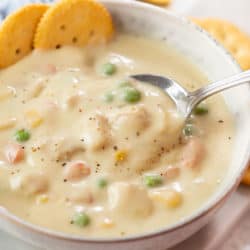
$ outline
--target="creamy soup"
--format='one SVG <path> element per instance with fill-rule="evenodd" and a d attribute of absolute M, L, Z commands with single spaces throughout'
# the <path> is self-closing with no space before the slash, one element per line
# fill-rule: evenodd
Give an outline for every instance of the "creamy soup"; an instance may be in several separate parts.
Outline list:
<path fill-rule="evenodd" d="M 163 42 L 126 35 L 117 35 L 116 39 L 106 46 L 84 49 L 73 47 L 66 47 L 50 51 L 35 51 L 17 64 L 0 72 L 0 204 L 18 216 L 32 223 L 55 230 L 91 237 L 121 237 L 143 233 L 161 229 L 184 219 L 204 204 L 218 188 L 226 173 L 230 160 L 234 130 L 233 119 L 222 98 L 218 96 L 211 98 L 196 108 L 194 113 L 186 123 L 168 96 L 159 89 L 148 84 L 137 82 L 129 78 L 129 74 L 142 73 L 152 73 L 165 75 L 175 79 L 188 89 L 192 91 L 208 81 L 200 71 L 188 61 Z"/>

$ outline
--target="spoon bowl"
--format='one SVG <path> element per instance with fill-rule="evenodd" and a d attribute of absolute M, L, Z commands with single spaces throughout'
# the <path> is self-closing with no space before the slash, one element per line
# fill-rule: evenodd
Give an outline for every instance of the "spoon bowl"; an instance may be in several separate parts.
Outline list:
<path fill-rule="evenodd" d="M 130 77 L 138 81 L 151 84 L 164 90 L 176 105 L 177 109 L 183 116 L 186 120 L 188 118 L 196 106 L 198 104 L 205 99 L 217 93 L 233 87 L 236 87 L 242 84 L 249 83 L 250 81 L 250 70 L 248 70 L 216 82 L 210 84 L 206 86 L 196 90 L 192 92 L 190 92 L 185 89 L 178 83 L 172 79 L 165 77 L 157 75 L 145 74 L 132 75 Z"/>

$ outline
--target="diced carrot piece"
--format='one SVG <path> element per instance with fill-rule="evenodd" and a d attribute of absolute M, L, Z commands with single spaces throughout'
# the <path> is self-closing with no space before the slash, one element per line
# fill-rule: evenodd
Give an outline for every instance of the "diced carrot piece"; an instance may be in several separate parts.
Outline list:
<path fill-rule="evenodd" d="M 163 171 L 163 176 L 168 180 L 172 180 L 176 178 L 180 175 L 180 168 L 176 166 L 168 166 L 164 172 Z"/>
<path fill-rule="evenodd" d="M 48 75 L 51 74 L 55 74 L 57 71 L 57 69 L 55 65 L 51 64 L 47 64 L 43 69 L 43 73 L 48 74 Z"/>
<path fill-rule="evenodd" d="M 193 138 L 189 140 L 189 141 L 184 148 L 182 155 L 181 164 L 186 167 L 193 168 L 194 168 L 198 167 L 202 160 L 204 159 L 205 155 L 205 149 L 204 145 L 199 138 L 197 138 L 193 137 Z"/>
<path fill-rule="evenodd" d="M 10 164 L 15 164 L 21 162 L 24 158 L 24 148 L 19 144 L 11 143 L 7 145 L 5 149 L 5 156 L 7 160 Z"/>
<path fill-rule="evenodd" d="M 87 176 L 90 175 L 91 171 L 89 167 L 84 163 L 80 161 L 76 161 L 71 163 L 67 166 L 66 167 L 64 174 L 65 179 L 71 181 L 78 181 Z"/>

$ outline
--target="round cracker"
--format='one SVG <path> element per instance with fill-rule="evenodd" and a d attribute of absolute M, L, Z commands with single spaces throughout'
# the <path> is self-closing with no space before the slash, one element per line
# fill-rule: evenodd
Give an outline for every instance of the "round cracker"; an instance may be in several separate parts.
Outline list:
<path fill-rule="evenodd" d="M 227 49 L 231 52 L 242 68 L 242 69 L 246 70 L 250 69 L 250 38 L 243 32 L 234 25 L 226 21 L 219 20 L 215 19 L 208 18 L 210 19 L 192 19 L 194 22 L 206 30 Z M 244 176 L 242 182 L 247 185 L 250 185 L 250 166 Z"/>
<path fill-rule="evenodd" d="M 0 28 L 0 68 L 3 68 L 12 65 L 25 56 L 32 50 L 32 48 L 35 32 L 40 19 L 45 12 L 48 8 L 48 6 L 43 4 L 31 4 L 25 6 L 14 13 L 8 16 L 2 24 Z"/>
<path fill-rule="evenodd" d="M 243 183 L 247 185 L 250 185 L 250 167 L 249 167 L 244 176 L 242 182 Z"/>
<path fill-rule="evenodd" d="M 225 48 L 232 53 L 232 54 L 237 61 L 244 70 L 250 69 L 250 39 L 247 34 L 243 32 L 237 27 L 231 23 L 227 21 L 211 18 L 207 18 L 205 19 L 192 19 L 193 21 L 207 31 L 217 40 L 222 43 Z"/>
<path fill-rule="evenodd" d="M 145 2 L 161 6 L 168 6 L 171 2 L 171 0 L 142 0 Z"/>
<path fill-rule="evenodd" d="M 112 19 L 109 13 L 104 6 L 92 0 L 62 0 L 50 8 L 43 17 L 39 23 L 35 37 L 34 46 L 36 48 L 48 49 L 57 48 L 66 45 L 71 45 L 84 46 L 88 44 L 99 43 L 104 43 L 112 37 L 113 29 Z"/>

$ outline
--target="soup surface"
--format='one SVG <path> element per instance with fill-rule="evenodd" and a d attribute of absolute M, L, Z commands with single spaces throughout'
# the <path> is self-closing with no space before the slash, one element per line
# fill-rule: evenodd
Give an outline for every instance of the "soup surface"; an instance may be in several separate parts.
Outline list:
<path fill-rule="evenodd" d="M 122 237 L 157 230 L 182 220 L 201 207 L 218 188 L 226 173 L 230 160 L 234 130 L 233 119 L 220 96 L 211 98 L 197 108 L 189 121 L 185 123 L 168 96 L 159 89 L 150 85 L 133 81 L 127 76 L 137 73 L 152 73 L 165 75 L 175 79 L 188 89 L 192 91 L 208 81 L 193 65 L 163 42 L 126 35 L 118 35 L 112 43 L 96 48 L 83 49 L 72 47 L 66 47 L 51 51 L 36 51 L 15 65 L 0 72 L 0 204 L 27 221 L 55 230 L 92 237 Z"/>

